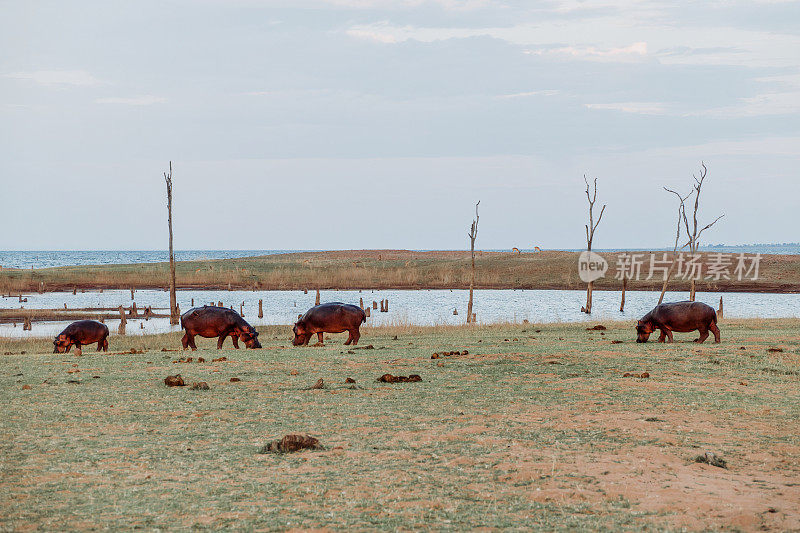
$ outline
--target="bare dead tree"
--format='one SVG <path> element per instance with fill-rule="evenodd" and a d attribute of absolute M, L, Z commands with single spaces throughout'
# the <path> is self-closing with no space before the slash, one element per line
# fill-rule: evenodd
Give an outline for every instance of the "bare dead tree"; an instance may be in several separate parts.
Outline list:
<path fill-rule="evenodd" d="M 468 305 L 467 312 L 467 323 L 474 322 L 473 305 L 473 293 L 475 281 L 475 242 L 478 231 L 478 223 L 479 221 L 478 208 L 480 201 L 477 201 L 475 208 L 476 214 L 475 218 L 472 222 L 468 237 L 470 238 L 471 252 L 471 274 Z"/>
<path fill-rule="evenodd" d="M 586 186 L 586 194 L 589 206 L 589 223 L 585 225 L 587 244 L 587 251 L 591 252 L 594 235 L 596 229 L 601 221 L 606 205 L 604 204 L 596 223 L 594 222 L 593 213 L 594 205 L 596 201 L 597 185 L 597 178 L 594 179 L 594 190 L 590 195 L 590 186 L 584 174 L 584 179 Z M 592 307 L 592 300 L 593 282 L 587 283 L 587 301 L 586 305 L 583 309 L 585 313 L 590 314 Z"/>
<path fill-rule="evenodd" d="M 177 325 L 179 320 L 176 291 L 176 276 L 173 246 L 172 204 L 172 165 L 170 160 L 169 167 L 169 173 L 165 172 L 164 176 L 166 184 L 167 196 L 168 218 L 169 240 L 170 281 L 170 325 Z"/>
<path fill-rule="evenodd" d="M 691 193 L 685 196 L 681 196 L 678 192 L 664 187 L 665 190 L 673 194 L 675 194 L 679 201 L 677 220 L 676 237 L 672 257 L 673 258 L 662 286 L 662 290 L 659 299 L 658 304 L 662 303 L 669 282 L 673 273 L 678 257 L 678 248 L 681 232 L 681 224 L 685 216 L 685 202 L 691 195 Z M 685 244 L 681 249 L 685 248 Z"/>
<path fill-rule="evenodd" d="M 688 239 L 687 244 L 692 255 L 696 254 L 700 245 L 700 238 L 703 232 L 713 226 L 719 220 L 724 217 L 724 214 L 719 216 L 710 223 L 698 230 L 698 214 L 701 191 L 703 183 L 707 175 L 707 169 L 704 163 L 701 163 L 700 179 L 693 175 L 695 182 L 693 186 L 693 192 L 695 199 L 693 213 L 693 224 L 690 232 L 688 217 L 684 208 L 683 215 L 683 219 Z M 690 282 L 690 301 L 694 301 L 696 293 L 696 281 L 693 277 Z"/>

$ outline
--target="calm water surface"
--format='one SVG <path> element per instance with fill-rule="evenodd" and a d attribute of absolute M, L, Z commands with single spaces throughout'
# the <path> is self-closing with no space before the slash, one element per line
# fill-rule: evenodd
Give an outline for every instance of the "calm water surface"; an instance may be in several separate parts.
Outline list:
<path fill-rule="evenodd" d="M 592 316 L 579 312 L 585 300 L 585 291 L 523 290 L 475 290 L 475 306 L 478 322 L 487 323 L 529 321 L 533 323 L 564 322 L 601 322 L 605 320 L 637 320 L 654 306 L 658 299 L 659 292 L 633 291 L 626 293 L 626 312 L 619 313 L 620 292 L 595 291 Z M 388 298 L 390 311 L 383 314 L 374 309 L 367 325 L 427 325 L 462 324 L 466 318 L 467 290 L 344 290 L 322 292 L 322 302 L 339 301 L 358 305 L 361 297 L 365 305 Z M 178 302 L 183 311 L 190 309 L 193 298 L 195 306 L 219 302 L 238 311 L 243 302 L 245 319 L 254 325 L 291 324 L 315 302 L 315 292 L 289 291 L 229 291 L 186 290 L 178 292 Z M 732 318 L 763 318 L 800 317 L 800 294 L 718 293 L 700 293 L 697 299 L 717 309 L 720 296 L 724 298 L 725 316 Z M 35 294 L 26 295 L 28 302 L 19 303 L 17 298 L 0 298 L 0 308 L 63 309 L 65 302 L 68 308 L 115 308 L 120 305 L 128 308 L 132 302 L 129 291 L 106 290 L 101 293 L 97 291 Z M 34 322 L 32 331 L 23 333 L 21 325 L 0 324 L 0 337 L 53 337 L 66 326 L 67 322 Z M 180 330 L 179 326 L 170 326 L 167 318 L 149 320 L 128 320 L 128 335 L 159 333 Z M 137 307 L 169 308 L 169 292 L 157 290 L 139 290 L 134 294 Z M 688 293 L 668 293 L 665 301 L 680 301 L 688 298 Z M 259 299 L 263 299 L 264 319 L 257 317 Z M 119 321 L 110 319 L 107 323 L 114 335 Z"/>

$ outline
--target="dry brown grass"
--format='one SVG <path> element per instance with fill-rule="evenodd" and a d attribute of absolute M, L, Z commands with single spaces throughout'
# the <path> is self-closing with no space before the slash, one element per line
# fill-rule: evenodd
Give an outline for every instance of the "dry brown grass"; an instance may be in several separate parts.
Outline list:
<path fill-rule="evenodd" d="M 223 288 L 274 290 L 371 288 L 376 289 L 426 289 L 465 288 L 469 287 L 470 255 L 468 251 L 445 251 L 423 252 L 399 250 L 353 250 L 296 253 L 237 259 L 180 262 L 177 266 L 177 283 L 180 288 L 219 289 Z M 71 290 L 76 287 L 87 289 L 166 288 L 168 276 L 168 263 L 66 267 L 35 270 L 0 269 L 0 292 L 9 293 L 36 291 L 43 282 L 46 290 Z M 477 272 L 476 287 L 487 289 L 580 289 L 586 286 L 578 278 L 576 252 L 547 251 L 538 253 L 479 252 L 476 261 Z M 800 292 L 800 255 L 766 255 L 762 258 L 759 281 L 724 280 L 697 283 L 700 291 Z M 606 278 L 594 282 L 597 290 L 619 289 L 620 284 L 609 271 Z M 654 281 L 630 281 L 628 290 L 660 290 L 660 282 Z M 672 282 L 673 290 L 688 290 L 688 282 Z M 606 260 L 614 264 L 617 254 L 605 253 Z"/>

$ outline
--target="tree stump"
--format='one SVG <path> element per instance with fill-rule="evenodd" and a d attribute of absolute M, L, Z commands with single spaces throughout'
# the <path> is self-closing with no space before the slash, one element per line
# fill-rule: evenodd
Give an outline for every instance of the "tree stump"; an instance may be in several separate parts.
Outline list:
<path fill-rule="evenodd" d="M 135 290 L 136 289 L 132 288 L 130 290 L 131 300 L 134 300 Z"/>
<path fill-rule="evenodd" d="M 240 316 L 244 317 L 245 315 L 243 308 L 244 307 L 244 303 L 243 301 L 240 305 Z"/>
<path fill-rule="evenodd" d="M 717 312 L 717 320 L 720 321 L 723 319 L 724 312 L 723 307 L 723 298 L 724 297 L 720 296 L 719 308 Z"/>
<path fill-rule="evenodd" d="M 260 299 L 259 301 L 259 305 L 258 318 L 262 319 L 263 317 L 263 300 Z"/>
<path fill-rule="evenodd" d="M 365 315 L 366 317 L 370 317 L 372 315 L 370 314 L 371 310 L 370 307 L 366 307 L 368 308 L 364 309 Z"/>
<path fill-rule="evenodd" d="M 364 309 L 364 305 L 363 298 L 360 298 L 359 305 L 362 309 Z"/>
<path fill-rule="evenodd" d="M 118 335 L 126 335 L 126 322 L 127 322 L 124 309 L 121 305 L 117 308 L 120 315 L 120 323 L 118 329 Z"/>
<path fill-rule="evenodd" d="M 191 301 L 191 306 L 194 307 L 194 298 L 192 298 Z"/>
<path fill-rule="evenodd" d="M 320 305 L 321 299 L 320 293 L 319 289 L 316 290 L 315 305 Z"/>
<path fill-rule="evenodd" d="M 135 301 L 132 304 L 130 312 L 130 316 L 133 318 L 139 317 L 138 316 L 138 312 L 137 307 Z"/>
<path fill-rule="evenodd" d="M 377 301 L 373 301 L 372 303 L 372 307 L 375 311 L 376 310 L 378 309 L 378 305 Z"/>

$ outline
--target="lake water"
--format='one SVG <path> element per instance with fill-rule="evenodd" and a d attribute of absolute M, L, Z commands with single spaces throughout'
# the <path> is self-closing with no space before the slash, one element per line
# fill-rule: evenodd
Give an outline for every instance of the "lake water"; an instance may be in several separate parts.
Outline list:
<path fill-rule="evenodd" d="M 626 312 L 619 313 L 620 292 L 614 291 L 594 291 L 592 316 L 579 312 L 585 301 L 585 291 L 523 290 L 476 290 L 474 308 L 479 323 L 516 322 L 529 321 L 533 323 L 564 322 L 598 322 L 616 320 L 635 321 L 651 309 L 658 300 L 659 292 L 633 291 L 626 293 Z M 384 314 L 374 309 L 367 325 L 433 325 L 460 324 L 465 322 L 468 290 L 363 290 L 321 291 L 322 302 L 339 301 L 358 305 L 361 297 L 365 305 L 388 298 L 390 311 Z M 189 310 L 193 298 L 195 306 L 219 302 L 238 311 L 243 301 L 245 319 L 254 325 L 292 324 L 299 315 L 314 305 L 315 293 L 298 291 L 234 291 L 178 290 L 178 302 L 183 311 Z M 720 293 L 699 293 L 697 299 L 717 309 L 720 296 L 724 298 L 725 316 L 729 318 L 765 318 L 800 317 L 800 294 Z M 128 308 L 132 303 L 129 290 L 98 291 L 33 294 L 26 295 L 28 302 L 19 303 L 17 298 L 0 298 L 0 308 L 63 309 L 65 302 L 69 308 L 115 308 L 120 305 Z M 34 322 L 32 331 L 22 331 L 22 325 L 0 324 L 0 337 L 53 337 L 66 326 L 67 322 Z M 148 320 L 128 320 L 128 335 L 159 333 L 180 330 L 179 326 L 170 326 L 167 318 Z M 139 290 L 134 294 L 137 307 L 169 308 L 169 292 L 158 290 Z M 688 298 L 688 293 L 667 293 L 666 301 L 680 301 Z M 107 325 L 115 335 L 119 320 L 107 320 Z M 264 318 L 257 318 L 259 299 L 263 299 Z M 452 315 L 455 308 L 460 315 Z"/>

